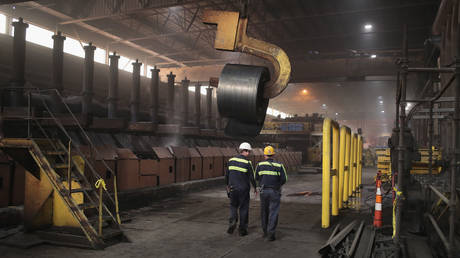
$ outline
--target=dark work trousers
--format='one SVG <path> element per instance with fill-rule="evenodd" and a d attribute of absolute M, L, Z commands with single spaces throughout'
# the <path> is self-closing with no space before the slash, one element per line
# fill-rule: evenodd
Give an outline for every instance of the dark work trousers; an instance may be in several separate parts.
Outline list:
<path fill-rule="evenodd" d="M 261 208 L 261 218 L 262 228 L 264 233 L 273 234 L 275 233 L 276 228 L 278 221 L 278 217 L 280 206 L 280 201 L 281 195 L 280 191 L 272 189 L 263 189 L 260 194 Z"/>
<path fill-rule="evenodd" d="M 245 190 L 233 189 L 230 194 L 230 216 L 229 223 L 232 224 L 236 223 L 238 220 L 238 208 L 239 210 L 240 223 L 239 228 L 247 230 L 248 226 L 249 201 L 250 197 L 249 193 L 249 189 Z"/>

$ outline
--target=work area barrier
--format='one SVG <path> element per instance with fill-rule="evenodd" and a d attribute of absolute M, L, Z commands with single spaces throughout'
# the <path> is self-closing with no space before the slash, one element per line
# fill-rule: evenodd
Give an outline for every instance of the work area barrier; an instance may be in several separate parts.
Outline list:
<path fill-rule="evenodd" d="M 362 178 L 362 151 L 363 143 L 362 136 L 351 132 L 351 129 L 345 126 L 341 126 L 335 121 L 325 117 L 323 124 L 322 159 L 322 228 L 328 228 L 330 225 L 330 216 L 339 216 L 339 209 L 348 208 L 358 208 L 360 203 Z"/>

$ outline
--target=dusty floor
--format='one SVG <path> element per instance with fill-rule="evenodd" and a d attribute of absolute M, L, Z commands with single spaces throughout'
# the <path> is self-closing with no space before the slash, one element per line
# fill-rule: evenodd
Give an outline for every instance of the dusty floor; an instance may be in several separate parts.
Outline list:
<path fill-rule="evenodd" d="M 24 250 L 10 247 L 0 246 L 0 253 L 2 257 L 126 257 L 319 257 L 317 251 L 327 240 L 332 230 L 333 225 L 328 229 L 321 229 L 321 197 L 317 195 L 308 197 L 302 196 L 286 196 L 292 193 L 304 191 L 312 191 L 321 192 L 321 174 L 289 175 L 289 181 L 284 187 L 276 242 L 265 242 L 261 236 L 259 209 L 259 201 L 251 195 L 249 230 L 249 236 L 239 237 L 236 231 L 233 235 L 226 234 L 228 211 L 228 200 L 223 187 L 216 187 L 212 189 L 190 194 L 182 198 L 164 200 L 143 208 L 130 211 L 133 218 L 132 222 L 125 224 L 123 228 L 132 242 L 116 244 L 101 251 L 43 245 Z M 336 219 L 332 223 L 353 218 L 370 219 L 369 210 L 363 202 L 361 211 L 345 211 Z M 363 174 L 363 184 L 370 184 L 376 169 L 364 169 Z M 363 199 L 367 198 L 371 191 L 364 191 Z"/>

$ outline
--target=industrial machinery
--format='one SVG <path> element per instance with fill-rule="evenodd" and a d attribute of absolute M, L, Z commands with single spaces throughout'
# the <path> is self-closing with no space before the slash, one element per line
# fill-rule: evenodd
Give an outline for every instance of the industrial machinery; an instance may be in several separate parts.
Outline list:
<path fill-rule="evenodd" d="M 273 67 L 272 75 L 270 76 L 267 67 L 242 65 L 238 64 L 227 64 L 223 69 L 219 80 L 217 94 L 217 101 L 220 114 L 229 119 L 225 131 L 226 135 L 243 136 L 255 136 L 259 134 L 264 122 L 269 99 L 278 96 L 286 88 L 290 78 L 291 71 L 291 67 L 289 59 L 286 53 L 278 46 L 247 36 L 246 32 L 248 23 L 248 19 L 247 15 L 236 12 L 206 10 L 203 14 L 203 22 L 209 24 L 217 24 L 217 30 L 214 48 L 220 50 L 239 52 L 245 53 L 259 57 L 269 61 Z"/>

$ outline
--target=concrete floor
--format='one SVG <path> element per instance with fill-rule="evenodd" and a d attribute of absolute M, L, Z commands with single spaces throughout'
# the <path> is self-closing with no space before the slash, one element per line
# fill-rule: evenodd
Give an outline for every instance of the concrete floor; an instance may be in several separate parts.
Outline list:
<path fill-rule="evenodd" d="M 226 231 L 228 219 L 228 200 L 223 186 L 189 194 L 181 198 L 168 199 L 153 203 L 149 206 L 129 211 L 134 220 L 123 225 L 126 233 L 132 242 L 116 244 L 101 251 L 43 245 L 24 250 L 10 247 L 0 246 L 0 254 L 4 257 L 68 257 L 218 257 L 319 257 L 317 251 L 327 240 L 335 223 L 342 221 L 342 226 L 348 220 L 355 218 L 370 219 L 370 214 L 364 203 L 361 211 L 345 211 L 337 218 L 332 220 L 332 226 L 328 229 L 321 229 L 321 195 L 307 196 L 286 196 L 292 193 L 304 191 L 321 192 L 321 174 L 294 174 L 289 176 L 289 182 L 284 186 L 279 222 L 277 230 L 277 241 L 267 243 L 261 236 L 259 207 L 259 200 L 252 195 L 250 204 L 249 235 L 244 237 L 239 237 L 236 231 L 233 235 L 228 235 Z M 375 169 L 363 169 L 363 184 L 371 184 Z M 374 194 L 370 191 L 364 191 L 364 200 L 369 193 Z"/>

